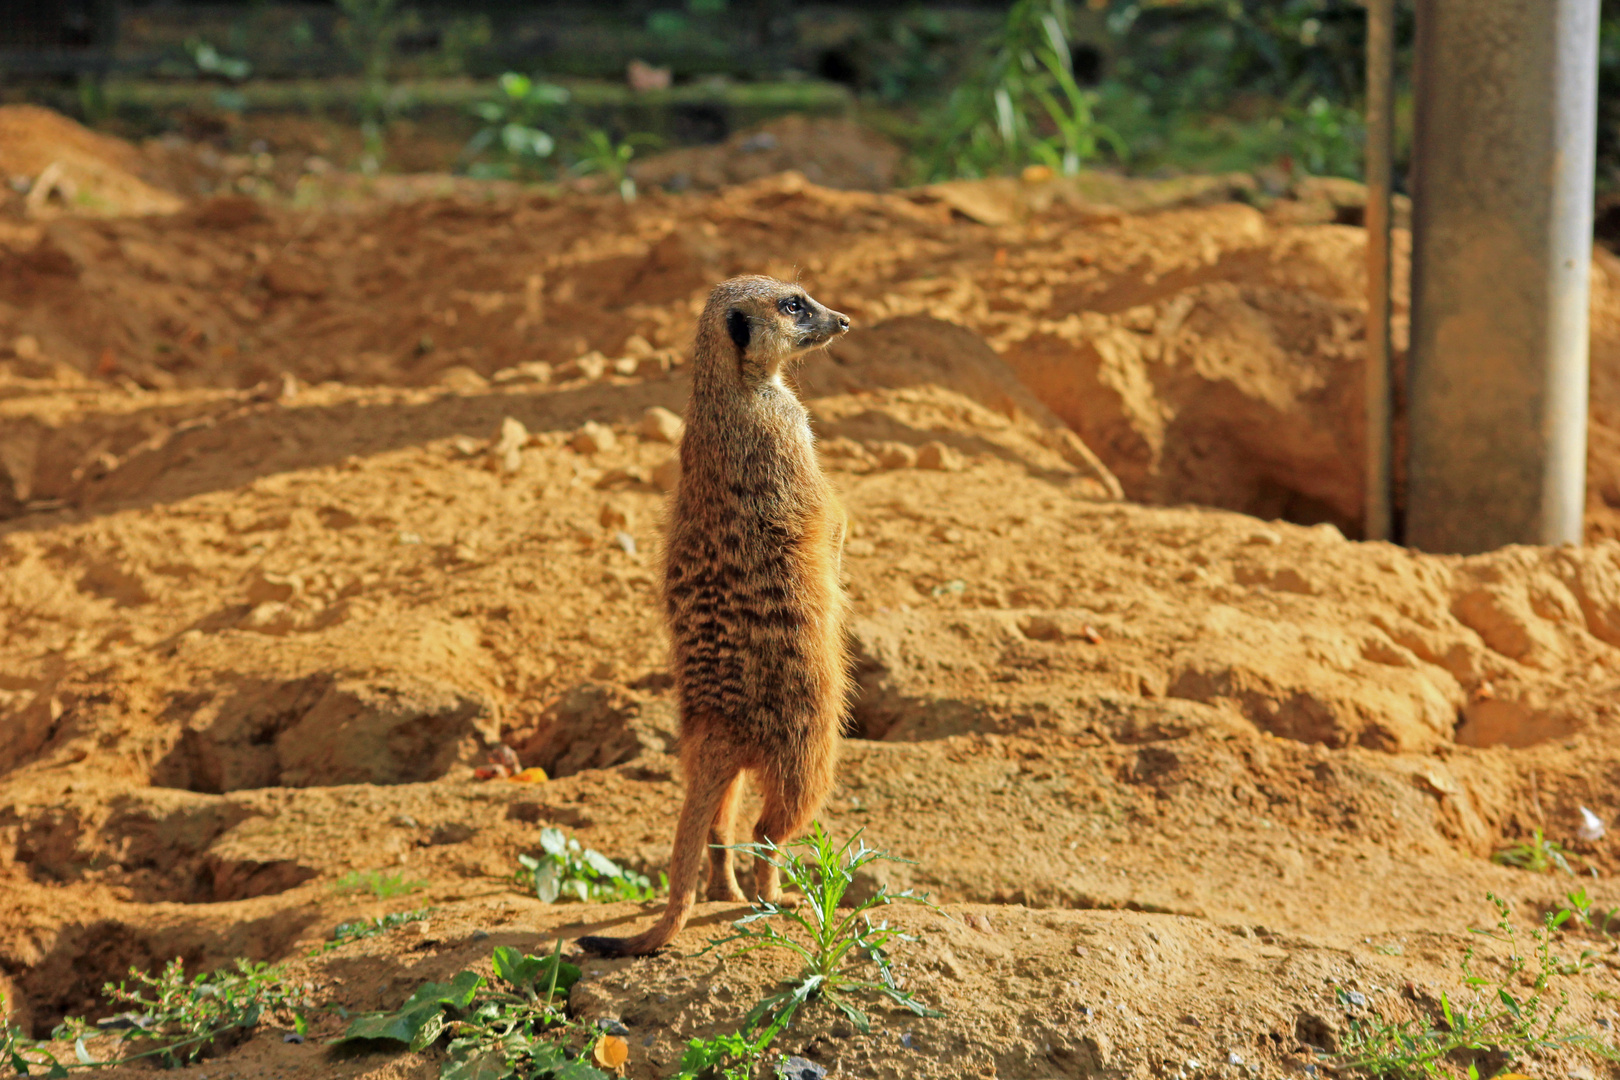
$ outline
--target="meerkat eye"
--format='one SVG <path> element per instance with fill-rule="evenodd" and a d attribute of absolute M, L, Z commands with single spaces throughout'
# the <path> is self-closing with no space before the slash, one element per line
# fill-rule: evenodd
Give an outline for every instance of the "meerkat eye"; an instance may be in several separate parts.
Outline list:
<path fill-rule="evenodd" d="M 792 315 L 796 315 L 803 310 L 803 306 L 798 297 L 789 297 L 781 302 L 781 309 L 786 313 Z"/>

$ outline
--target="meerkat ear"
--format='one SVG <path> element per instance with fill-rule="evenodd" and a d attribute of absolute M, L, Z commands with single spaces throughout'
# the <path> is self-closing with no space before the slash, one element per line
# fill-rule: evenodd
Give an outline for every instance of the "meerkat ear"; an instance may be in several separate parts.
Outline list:
<path fill-rule="evenodd" d="M 741 310 L 733 309 L 727 312 L 726 319 L 727 328 L 730 336 L 739 349 L 745 351 L 749 344 L 751 337 L 751 329 L 748 317 Z"/>

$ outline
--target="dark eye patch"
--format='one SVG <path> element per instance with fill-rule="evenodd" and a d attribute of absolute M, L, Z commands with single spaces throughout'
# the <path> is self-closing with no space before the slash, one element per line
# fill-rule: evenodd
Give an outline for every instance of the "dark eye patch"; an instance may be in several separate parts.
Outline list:
<path fill-rule="evenodd" d="M 800 297 L 787 297 L 779 302 L 779 308 L 786 314 L 793 315 L 797 315 L 803 312 L 806 308 L 805 302 Z"/>

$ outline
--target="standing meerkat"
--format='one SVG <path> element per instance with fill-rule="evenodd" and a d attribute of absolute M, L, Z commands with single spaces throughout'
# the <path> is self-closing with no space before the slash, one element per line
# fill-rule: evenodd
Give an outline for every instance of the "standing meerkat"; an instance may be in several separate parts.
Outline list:
<path fill-rule="evenodd" d="M 697 328 L 691 398 L 679 454 L 682 468 L 666 542 L 663 590 L 672 645 L 672 666 L 680 708 L 680 752 L 688 790 L 677 824 L 669 873 L 670 896 L 661 920 L 634 938 L 581 937 L 580 946 L 605 955 L 641 955 L 662 948 L 682 929 L 692 909 L 708 849 L 710 900 L 745 901 L 729 849 L 744 770 L 752 772 L 764 803 L 753 837 L 780 844 L 798 835 L 817 813 L 833 783 L 836 752 L 850 685 L 845 634 L 845 600 L 839 579 L 846 518 L 817 460 L 807 411 L 783 380 L 785 364 L 848 330 L 850 319 L 815 302 L 799 286 L 759 275 L 726 280 L 712 291 Z M 779 898 L 777 868 L 761 858 L 755 865 L 755 893 L 768 902 Z"/>

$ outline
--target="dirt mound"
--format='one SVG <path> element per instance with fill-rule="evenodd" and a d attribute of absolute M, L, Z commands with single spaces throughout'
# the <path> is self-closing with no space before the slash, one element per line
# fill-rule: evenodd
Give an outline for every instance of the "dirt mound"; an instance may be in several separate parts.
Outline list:
<path fill-rule="evenodd" d="M 898 915 L 921 939 L 897 952 L 901 976 L 949 1014 L 935 1021 L 875 1009 L 869 1038 L 813 1006 L 781 1046 L 846 1074 L 923 1078 L 1292 1074 L 1346 1023 L 1338 988 L 1427 1023 L 1494 891 L 1525 925 L 1561 901 L 1569 883 L 1490 863 L 1490 852 L 1542 829 L 1574 857 L 1598 906 L 1614 905 L 1615 841 L 1579 831 L 1582 806 L 1614 820 L 1620 650 L 1620 543 L 1442 558 L 1349 540 L 1331 522 L 1356 515 L 1359 432 L 1345 419 L 1360 360 L 1353 227 L 1285 223 L 1240 205 L 1186 206 L 1135 216 L 1064 198 L 985 226 L 936 190 L 897 195 L 825 190 L 785 175 L 706 195 L 605 199 L 504 193 L 304 212 L 221 198 L 164 220 L 59 218 L 0 233 L 0 476 L 0 990 L 39 1034 L 66 1013 L 105 1013 L 97 988 L 129 964 L 218 966 L 237 956 L 290 961 L 326 1006 L 305 1045 L 263 1029 L 206 1067 L 210 1074 L 395 1077 L 438 1061 L 326 1050 L 338 1013 L 398 1005 L 421 981 L 488 964 L 489 948 L 624 931 L 651 907 L 541 905 L 511 878 L 549 825 L 642 872 L 662 871 L 682 789 L 656 584 L 658 536 L 689 379 L 681 355 L 708 282 L 744 268 L 792 275 L 858 320 L 857 332 L 795 373 L 852 522 L 844 556 L 861 687 L 826 825 L 916 861 L 881 865 L 858 884 L 929 889 L 944 911 Z M 587 963 L 569 1008 L 632 1031 L 630 1077 L 667 1076 L 685 1038 L 730 1030 L 783 968 L 773 959 L 692 957 L 739 909 L 704 904 L 670 956 Z M 1609 265 L 1599 260 L 1594 323 L 1594 421 L 1601 441 L 1620 393 Z M 338 921 L 429 905 L 429 923 L 310 956 Z M 1557 975 L 1580 1024 L 1617 1019 L 1599 991 L 1607 973 Z M 427 883 L 407 900 L 341 895 L 333 886 L 353 869 Z M 498 741 L 554 777 L 540 784 L 471 778 Z M 1154 500 L 1223 503 L 1229 508 L 1127 504 L 1120 489 Z M 1232 507 L 1320 522 L 1262 521 Z"/>
<path fill-rule="evenodd" d="M 711 196 L 559 199 L 548 196 L 432 199 L 314 217 L 222 199 L 176 219 L 58 220 L 0 237 L 0 345 L 11 341 L 11 368 L 28 376 L 63 366 L 151 389 L 258 385 L 287 371 L 305 382 L 480 385 L 539 361 L 556 374 L 607 378 L 680 359 L 705 283 L 745 269 L 797 275 L 868 325 L 895 316 L 924 315 L 973 329 L 1112 471 L 1132 499 L 1162 503 L 1193 502 L 1306 523 L 1329 521 L 1353 536 L 1360 516 L 1361 232 L 1352 226 L 1283 224 L 1235 203 L 1135 215 L 1063 199 L 1000 227 L 965 222 L 951 199 L 931 189 L 896 196 L 826 190 L 788 173 Z M 1620 399 L 1620 316 L 1610 311 L 1620 278 L 1601 255 L 1594 266 L 1591 534 L 1620 531 L 1620 421 L 1611 415 Z M 62 437 L 36 416 L 5 458 L 86 473 L 86 461 L 119 449 L 75 445 L 42 454 Z M 11 502 L 54 497 L 67 481 L 16 477 Z M 1405 280 L 1397 288 L 1397 347 L 1404 347 Z"/>
<path fill-rule="evenodd" d="M 789 170 L 798 171 L 814 184 L 834 189 L 880 191 L 893 187 L 903 154 L 901 147 L 853 121 L 792 114 L 737 133 L 721 144 L 680 149 L 657 155 L 632 165 L 631 174 L 639 185 L 672 191 L 708 190 L 751 181 Z"/>
<path fill-rule="evenodd" d="M 182 208 L 184 200 L 143 180 L 143 159 L 136 148 L 116 138 L 91 131 L 51 110 L 29 105 L 0 106 L 0 177 L 11 180 L 13 190 L 24 185 L 21 207 L 29 216 L 40 217 L 63 213 L 105 215 L 171 214 Z"/>

